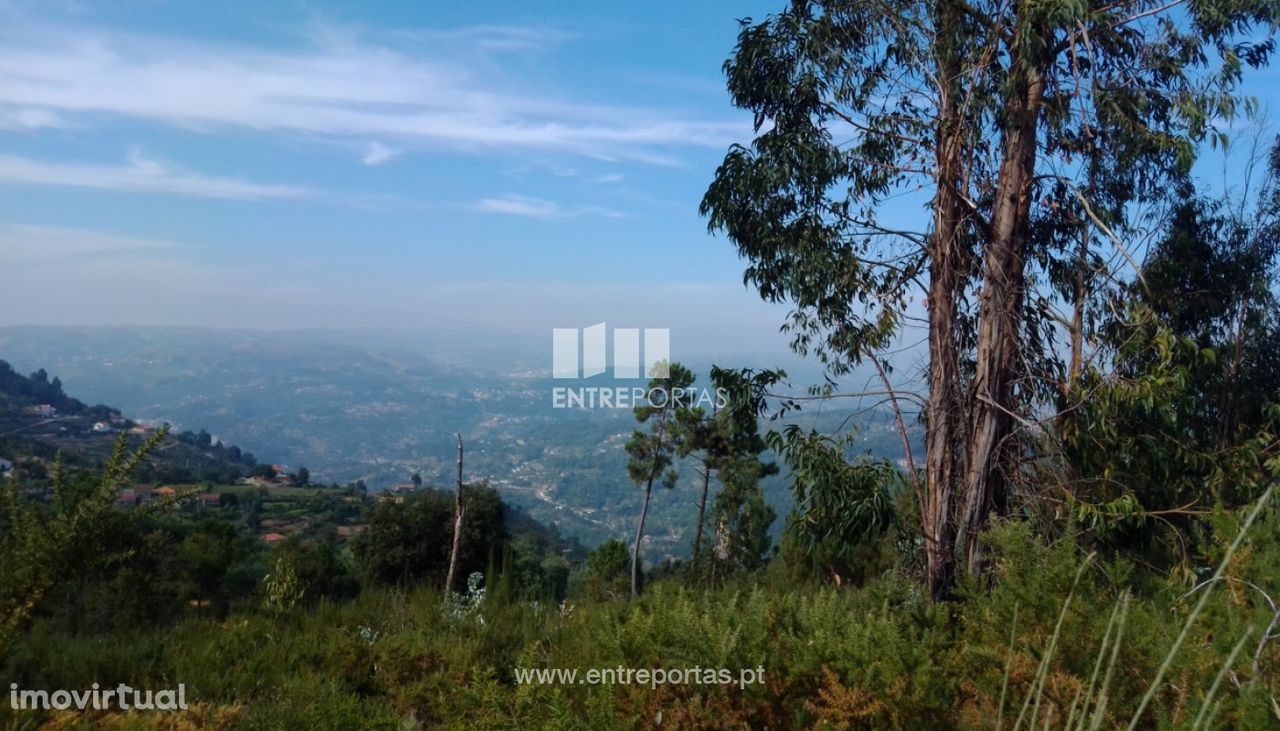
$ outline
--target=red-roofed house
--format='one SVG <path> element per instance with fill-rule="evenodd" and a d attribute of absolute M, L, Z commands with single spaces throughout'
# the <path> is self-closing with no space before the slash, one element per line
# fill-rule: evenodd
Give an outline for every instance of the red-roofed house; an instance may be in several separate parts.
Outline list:
<path fill-rule="evenodd" d="M 269 544 L 277 543 L 287 539 L 283 534 L 273 532 L 266 534 L 262 537 L 265 542 Z"/>

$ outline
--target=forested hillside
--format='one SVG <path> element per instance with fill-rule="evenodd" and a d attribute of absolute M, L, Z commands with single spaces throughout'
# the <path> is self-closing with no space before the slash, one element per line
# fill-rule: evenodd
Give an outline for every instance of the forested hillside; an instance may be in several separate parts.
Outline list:
<path fill-rule="evenodd" d="M 0 359 L 0 456 L 16 464 L 16 475 L 44 481 L 59 456 L 64 465 L 74 469 L 100 468 L 110 460 L 118 437 L 123 437 L 127 445 L 139 447 L 163 425 L 140 424 L 123 416 L 119 409 L 100 404 L 91 407 L 65 393 L 59 377 L 50 378 L 42 368 L 24 377 Z M 215 441 L 207 431 L 179 431 L 150 454 L 148 460 L 136 467 L 135 476 L 141 481 L 189 483 L 203 481 L 230 483 L 250 473 L 257 464 L 254 454 L 241 450 L 238 446 Z"/>
<path fill-rule="evenodd" d="M 40 369 L 25 377 L 15 371 L 8 362 L 0 360 L 0 413 L 10 416 L 41 405 L 50 406 L 59 413 L 74 416 L 88 416 L 103 419 L 119 415 L 119 411 L 101 404 L 91 407 L 65 394 L 60 379 L 56 376 L 51 380 L 44 369 Z"/>

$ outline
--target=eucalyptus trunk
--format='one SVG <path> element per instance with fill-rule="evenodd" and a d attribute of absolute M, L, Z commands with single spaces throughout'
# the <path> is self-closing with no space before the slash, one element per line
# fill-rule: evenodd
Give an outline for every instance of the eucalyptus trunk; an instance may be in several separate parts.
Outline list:
<path fill-rule="evenodd" d="M 981 533 L 991 512 L 1003 513 L 1007 504 L 1007 482 L 1002 455 L 1009 451 L 1015 405 L 1013 387 L 1021 353 L 1026 260 L 1032 187 L 1037 146 L 1037 128 L 1044 85 L 1042 77 L 1028 61 L 1021 87 L 1007 101 L 1005 117 L 1007 125 L 1002 142 L 1002 159 L 998 176 L 989 238 L 985 245 L 974 382 L 971 386 L 970 421 L 960 532 L 969 572 L 976 577 L 982 571 Z"/>

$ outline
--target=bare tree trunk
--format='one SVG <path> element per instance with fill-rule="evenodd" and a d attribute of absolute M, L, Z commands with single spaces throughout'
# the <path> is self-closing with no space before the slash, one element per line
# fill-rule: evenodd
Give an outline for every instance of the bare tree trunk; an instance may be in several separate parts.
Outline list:
<path fill-rule="evenodd" d="M 925 485 L 919 496 L 922 534 L 924 538 L 929 589 L 934 600 L 948 597 L 954 581 L 955 549 L 954 488 L 958 473 L 957 458 L 958 391 L 960 377 L 956 303 L 963 280 L 965 253 L 963 231 L 965 211 L 960 191 L 963 179 L 960 161 L 963 134 L 957 90 L 953 86 L 959 75 L 955 54 L 944 35 L 940 34 L 934 50 L 943 73 L 939 74 L 940 117 L 936 137 L 937 185 L 932 232 L 929 242 L 930 282 L 928 297 L 928 336 L 929 340 L 928 397 L 925 414 L 926 442 Z M 950 4 L 940 4 L 939 28 L 958 27 L 958 12 Z"/>
<path fill-rule="evenodd" d="M 652 474 L 647 482 L 641 515 L 637 528 L 633 549 L 631 572 L 631 600 L 638 598 L 639 589 L 640 553 L 640 546 L 649 507 L 653 481 Z"/>
<path fill-rule="evenodd" d="M 699 559 L 703 533 L 703 525 L 705 518 L 705 512 L 710 482 L 711 466 L 704 461 L 703 468 L 703 481 L 700 499 L 693 551 L 692 562 L 696 570 Z"/>
<path fill-rule="evenodd" d="M 964 548 L 969 572 L 976 576 L 982 571 L 981 533 L 991 510 L 1002 511 L 1007 501 L 1006 484 L 999 457 L 1010 434 L 1014 407 L 1012 387 L 1018 361 L 1022 312 L 1025 296 L 1025 262 L 1039 110 L 1044 81 L 1034 67 L 1024 71 L 1023 89 L 1009 100 L 1005 116 L 1008 123 L 1005 129 L 990 234 L 985 249 L 979 320 L 975 378 L 972 387 L 967 471 L 964 485 L 959 544 Z"/>
<path fill-rule="evenodd" d="M 455 515 L 452 542 L 449 565 L 446 580 L 446 596 L 454 590 L 457 567 L 462 541 L 462 534 L 464 517 L 463 490 L 463 443 L 459 432 L 457 436 L 457 474 L 454 511 Z"/>
<path fill-rule="evenodd" d="M 1089 291 L 1088 258 L 1093 223 L 1086 212 L 1080 211 L 1081 229 L 1077 253 L 1075 274 L 1072 286 L 1073 310 L 1070 326 L 1071 350 L 1067 381 L 1060 390 L 1063 397 L 1069 397 L 1077 387 L 1083 374 L 1084 358 L 1084 324 L 1086 305 Z M 1088 174 L 1086 190 L 1093 191 L 1096 186 L 1096 171 L 1091 167 Z M 1094 154 L 1093 144 L 1089 144 L 1090 154 Z"/>
<path fill-rule="evenodd" d="M 1082 216 L 1083 225 L 1077 263 L 1077 269 L 1073 285 L 1073 313 L 1071 325 L 1071 356 L 1067 384 L 1063 391 L 1063 395 L 1069 395 L 1077 386 L 1083 370 L 1083 338 L 1086 291 L 1086 274 L 1090 229 L 1090 222 Z"/>

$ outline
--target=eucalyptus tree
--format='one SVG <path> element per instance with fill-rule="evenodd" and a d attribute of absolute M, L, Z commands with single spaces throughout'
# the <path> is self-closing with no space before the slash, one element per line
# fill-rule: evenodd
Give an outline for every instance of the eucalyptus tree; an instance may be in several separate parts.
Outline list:
<path fill-rule="evenodd" d="M 1274 478 L 1265 468 L 1266 459 L 1280 444 L 1280 304 L 1275 291 L 1280 254 L 1280 144 L 1272 149 L 1262 183 L 1250 200 L 1211 197 L 1186 184 L 1139 271 L 1113 293 L 1114 309 L 1133 315 L 1105 320 L 1095 334 L 1108 369 L 1085 368 L 1079 395 L 1069 399 L 1052 432 L 1061 463 L 1045 473 L 1045 482 L 1065 482 L 1065 507 L 1102 548 L 1141 551 L 1143 564 L 1172 567 L 1190 581 L 1203 550 L 1219 539 L 1214 521 L 1205 519 L 1205 507 L 1235 509 L 1254 501 Z"/>
<path fill-rule="evenodd" d="M 733 103 L 754 113 L 755 139 L 730 148 L 701 204 L 712 230 L 725 232 L 748 262 L 745 278 L 765 299 L 793 305 L 788 326 L 797 351 L 815 354 L 837 375 L 868 359 L 883 365 L 882 353 L 920 313 L 911 302 L 923 296 L 928 349 L 924 480 L 917 488 L 931 593 L 947 596 L 959 564 L 976 573 L 983 567 L 978 535 L 990 513 L 1007 509 L 1010 479 L 1022 454 L 1019 428 L 1035 420 L 1035 410 L 1073 377 L 1053 341 L 1067 330 L 1079 355 L 1079 312 L 1099 271 L 1121 248 L 1133 203 L 1159 201 L 1170 178 L 1186 173 L 1202 140 L 1220 135 L 1214 125 L 1247 107 L 1236 92 L 1243 68 L 1264 65 L 1272 50 L 1271 29 L 1279 14 L 1275 0 L 1073 0 L 1030 2 L 995 0 L 799 0 L 762 22 L 745 21 L 725 70 Z M 885 214 L 884 205 L 894 199 L 922 204 L 928 224 L 914 228 Z M 1054 305 L 1066 299 L 1078 310 L 1071 318 L 1055 318 Z"/>

